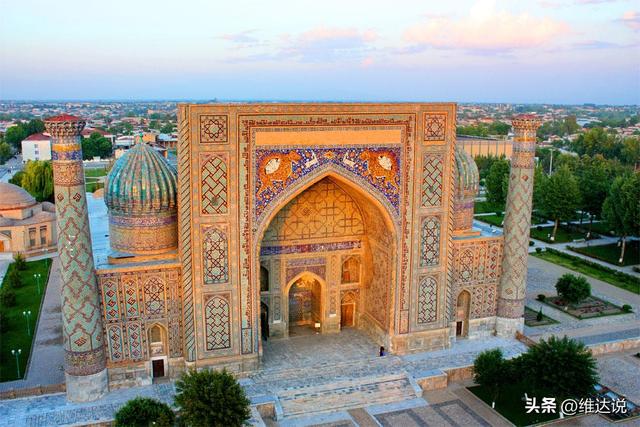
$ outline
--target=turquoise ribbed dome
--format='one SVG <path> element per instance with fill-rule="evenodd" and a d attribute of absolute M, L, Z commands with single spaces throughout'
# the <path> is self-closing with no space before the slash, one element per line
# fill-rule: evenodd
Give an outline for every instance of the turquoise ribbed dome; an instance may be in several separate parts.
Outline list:
<path fill-rule="evenodd" d="M 157 151 L 145 143 L 140 141 L 117 160 L 109 173 L 105 184 L 104 199 L 107 206 L 111 212 L 119 212 L 137 215 L 152 214 L 177 210 L 177 172 Z"/>
<path fill-rule="evenodd" d="M 455 151 L 456 180 L 455 184 L 456 194 L 459 198 L 470 196 L 474 197 L 478 193 L 479 185 L 479 172 L 476 164 L 472 156 L 468 153 L 460 146 L 456 146 Z"/>

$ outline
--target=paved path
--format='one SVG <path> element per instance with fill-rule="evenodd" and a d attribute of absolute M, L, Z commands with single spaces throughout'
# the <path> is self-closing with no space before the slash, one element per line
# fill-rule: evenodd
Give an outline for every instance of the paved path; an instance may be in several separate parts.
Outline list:
<path fill-rule="evenodd" d="M 0 259 L 0 287 L 2 287 L 2 283 L 7 271 L 8 267 L 12 262 L 12 260 Z"/>
<path fill-rule="evenodd" d="M 59 266 L 59 258 L 55 257 L 53 261 L 41 311 L 37 326 L 35 341 L 25 379 L 0 383 L 0 391 L 21 388 L 29 388 L 44 385 L 60 384 L 64 382 L 64 374 L 63 369 L 64 359 L 60 297 L 60 288 L 61 280 Z"/>
<path fill-rule="evenodd" d="M 586 277 L 592 288 L 592 294 L 620 306 L 627 304 L 631 305 L 634 313 L 580 320 L 536 300 L 538 294 L 555 295 L 555 283 L 560 276 L 566 273 L 581 274 L 533 256 L 529 256 L 528 268 L 526 305 L 535 310 L 542 309 L 544 314 L 560 322 L 556 324 L 534 327 L 525 326 L 525 334 L 535 339 L 546 338 L 552 334 L 566 335 L 582 339 L 587 343 L 592 344 L 636 336 L 640 336 L 640 295 L 630 292 L 594 278 Z"/>

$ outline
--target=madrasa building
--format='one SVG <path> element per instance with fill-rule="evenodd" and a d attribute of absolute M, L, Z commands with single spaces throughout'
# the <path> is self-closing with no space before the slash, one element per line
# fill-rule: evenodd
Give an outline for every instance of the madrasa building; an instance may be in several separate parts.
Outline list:
<path fill-rule="evenodd" d="M 457 340 L 499 335 L 512 337 L 522 330 L 536 127 L 540 124 L 534 116 L 519 116 L 512 120 L 515 134 L 504 233 L 473 228 L 474 199 L 478 189 L 478 171 L 473 159 L 456 145 L 456 104 L 448 103 L 346 104 L 258 104 L 178 105 L 178 170 L 142 140 L 115 162 L 105 184 L 104 199 L 108 210 L 110 254 L 94 263 L 81 157 L 80 134 L 86 122 L 65 114 L 44 121 L 52 139 L 56 207 L 62 280 L 61 290 L 67 397 L 76 401 L 94 400 L 113 388 L 147 384 L 159 377 L 176 377 L 187 368 L 225 367 L 238 373 L 259 370 L 264 339 L 283 339 L 308 333 L 338 334 L 345 328 L 358 328 L 394 355 L 454 347 Z"/>

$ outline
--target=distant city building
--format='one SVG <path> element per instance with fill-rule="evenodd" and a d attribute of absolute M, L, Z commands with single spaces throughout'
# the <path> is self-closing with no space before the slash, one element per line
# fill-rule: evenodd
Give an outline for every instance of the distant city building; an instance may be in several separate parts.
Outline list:
<path fill-rule="evenodd" d="M 457 137 L 458 144 L 460 144 L 464 150 L 474 158 L 481 155 L 484 156 L 494 156 L 498 157 L 503 156 L 510 158 L 512 153 L 513 141 L 505 139 L 499 139 L 493 138 L 461 135 Z"/>
<path fill-rule="evenodd" d="M 83 130 L 81 134 L 83 138 L 88 138 L 94 133 L 98 133 L 102 136 L 106 138 L 113 144 L 115 143 L 116 137 L 116 136 L 112 134 L 99 129 L 94 129 L 88 128 Z"/>
<path fill-rule="evenodd" d="M 51 160 L 51 145 L 49 133 L 38 133 L 31 135 L 22 141 L 22 157 L 24 163 L 30 160 Z"/>
<path fill-rule="evenodd" d="M 0 183 L 0 224 L 0 258 L 5 257 L 9 258 L 18 252 L 22 253 L 27 256 L 37 255 L 43 253 L 55 251 L 57 242 L 55 206 L 48 202 L 39 203 L 25 190 L 15 185 L 7 183 Z"/>

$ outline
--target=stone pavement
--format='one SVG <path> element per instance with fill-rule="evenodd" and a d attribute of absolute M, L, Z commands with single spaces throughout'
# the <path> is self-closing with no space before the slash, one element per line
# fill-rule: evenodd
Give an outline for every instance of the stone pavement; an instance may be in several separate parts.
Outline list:
<path fill-rule="evenodd" d="M 0 383 L 0 391 L 21 388 L 29 388 L 44 385 L 60 384 L 64 382 L 64 375 L 63 368 L 64 360 L 60 295 L 60 287 L 61 281 L 58 257 L 52 259 L 52 264 L 48 284 L 46 289 L 43 303 L 38 321 L 31 357 L 27 369 L 25 379 Z"/>
<path fill-rule="evenodd" d="M 12 260 L 10 259 L 0 259 L 0 288 L 2 287 L 2 283 L 7 271 L 9 266 L 12 262 Z"/>
<path fill-rule="evenodd" d="M 320 336 L 310 336 L 270 343 L 270 346 L 284 346 L 284 350 L 304 347 L 309 354 L 315 354 L 315 359 L 293 358 L 280 369 L 272 365 L 240 381 L 254 403 L 275 401 L 284 409 L 284 422 L 296 424 L 300 421 L 290 415 L 302 414 L 302 403 L 306 401 L 305 414 L 316 412 L 313 417 L 328 417 L 330 413 L 343 413 L 348 415 L 347 410 L 376 403 L 387 408 L 389 398 L 403 402 L 412 402 L 416 397 L 416 385 L 413 378 L 438 370 L 469 365 L 480 351 L 500 346 L 508 358 L 526 350 L 521 342 L 493 337 L 476 341 L 462 340 L 450 349 L 404 356 L 362 357 L 362 352 L 366 348 L 368 354 L 375 353 L 376 345 L 357 330 L 349 330 L 330 336 L 336 342 L 330 345 L 325 341 L 315 342 Z M 105 420 L 111 418 L 118 407 L 134 396 L 149 396 L 171 403 L 175 390 L 172 382 L 143 387 L 115 390 L 96 402 L 82 404 L 67 402 L 64 394 L 51 395 L 0 401 L 0 426 L 7 425 L 33 426 L 66 425 L 80 422 Z M 444 415 L 460 412 L 460 416 L 467 417 L 464 407 L 442 405 L 439 409 Z M 336 412 L 336 401 L 342 401 L 342 410 Z M 335 346 L 343 349 L 336 360 Z M 287 407 L 291 412 L 288 418 Z"/>

